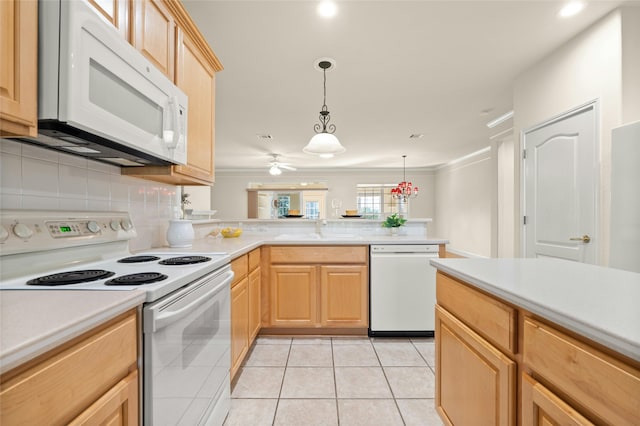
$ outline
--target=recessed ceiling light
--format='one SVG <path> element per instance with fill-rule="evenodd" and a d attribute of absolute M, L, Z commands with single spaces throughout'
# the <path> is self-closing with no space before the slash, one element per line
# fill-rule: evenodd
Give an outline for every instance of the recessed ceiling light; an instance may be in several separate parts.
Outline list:
<path fill-rule="evenodd" d="M 409 137 L 409 139 L 418 139 L 424 137 L 424 134 L 419 134 L 415 133 L 417 134 L 411 134 Z"/>
<path fill-rule="evenodd" d="M 256 137 L 261 140 L 269 140 L 273 139 L 273 136 L 269 134 L 257 134 Z"/>
<path fill-rule="evenodd" d="M 328 18 L 335 16 L 337 12 L 337 8 L 336 4 L 332 1 L 328 0 L 323 0 L 318 6 L 317 11 L 319 15 Z"/>
<path fill-rule="evenodd" d="M 560 10 L 559 15 L 562 17 L 570 17 L 575 15 L 582 11 L 584 7 L 584 3 L 579 1 L 574 1 L 567 4 Z"/>

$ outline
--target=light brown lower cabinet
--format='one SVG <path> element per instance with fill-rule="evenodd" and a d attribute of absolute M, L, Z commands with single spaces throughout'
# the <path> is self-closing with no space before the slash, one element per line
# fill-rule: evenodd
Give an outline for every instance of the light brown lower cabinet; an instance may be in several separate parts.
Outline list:
<path fill-rule="evenodd" d="M 317 316 L 317 278 L 316 267 L 311 265 L 272 265 L 270 277 L 271 293 L 271 326 L 298 327 L 313 327 L 318 323 Z"/>
<path fill-rule="evenodd" d="M 366 246 L 273 246 L 269 249 L 269 304 L 269 327 L 273 330 L 280 328 L 302 329 L 307 328 L 317 331 L 321 329 L 344 330 L 367 330 L 368 323 L 368 251 Z"/>
<path fill-rule="evenodd" d="M 583 426 L 594 425 L 565 402 L 526 373 L 523 373 L 521 383 L 522 411 L 522 425 L 529 425 L 541 426 L 550 425 Z"/>
<path fill-rule="evenodd" d="M 232 260 L 231 265 L 235 275 L 231 287 L 231 380 L 237 374 L 253 342 L 259 333 L 261 326 L 261 288 L 260 247 L 246 254 Z"/>
<path fill-rule="evenodd" d="M 248 342 L 249 328 L 248 317 L 249 313 L 248 308 L 248 300 L 249 296 L 248 289 L 248 279 L 246 276 L 232 286 L 231 291 L 231 354 L 232 358 L 231 367 L 231 376 L 233 377 L 240 367 L 243 360 L 247 353 L 249 346 Z"/>
<path fill-rule="evenodd" d="M 453 425 L 514 425 L 516 417 L 516 363 L 501 352 L 455 317 L 440 306 L 436 306 L 436 406 L 445 423 Z"/>
<path fill-rule="evenodd" d="M 565 329 L 520 307 L 508 303 L 478 289 L 472 285 L 439 272 L 437 276 L 436 336 L 436 407 L 446 425 L 509 425 L 513 424 L 546 426 L 557 425 L 640 425 L 640 363 L 616 353 L 582 336 Z"/>
<path fill-rule="evenodd" d="M 135 425 L 139 423 L 137 330 L 137 311 L 132 311 L 43 356 L 33 362 L 6 373 L 0 378 L 0 425 L 97 424 L 108 424 Z"/>

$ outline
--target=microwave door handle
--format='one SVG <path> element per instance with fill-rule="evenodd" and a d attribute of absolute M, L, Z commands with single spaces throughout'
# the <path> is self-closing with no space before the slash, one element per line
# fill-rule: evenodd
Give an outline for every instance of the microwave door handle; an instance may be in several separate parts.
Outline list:
<path fill-rule="evenodd" d="M 229 276 L 220 284 L 214 288 L 187 305 L 175 311 L 167 311 L 159 313 L 153 320 L 152 329 L 153 332 L 159 330 L 189 314 L 202 305 L 210 301 L 212 296 L 225 286 L 227 286 L 231 283 L 232 276 Z"/>
<path fill-rule="evenodd" d="M 181 134 L 179 112 L 179 105 L 177 95 L 168 99 L 167 107 L 168 111 L 166 123 L 168 124 L 163 130 L 163 138 L 165 143 L 169 149 L 174 149 L 177 147 Z"/>

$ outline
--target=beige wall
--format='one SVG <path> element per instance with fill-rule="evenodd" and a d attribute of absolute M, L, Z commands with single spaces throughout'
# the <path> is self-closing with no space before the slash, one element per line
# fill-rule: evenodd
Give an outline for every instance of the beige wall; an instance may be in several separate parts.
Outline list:
<path fill-rule="evenodd" d="M 522 140 L 522 132 L 579 106 L 595 100 L 599 102 L 600 158 L 599 177 L 600 183 L 599 202 L 600 218 L 599 222 L 600 258 L 599 263 L 606 264 L 608 248 L 609 190 L 611 129 L 621 124 L 622 88 L 621 13 L 618 9 L 573 39 L 532 67 L 516 79 L 514 87 L 514 133 L 518 139 L 514 150 L 516 209 L 514 240 L 517 253 L 522 254 L 521 239 L 521 182 L 520 175 Z"/>
<path fill-rule="evenodd" d="M 622 122 L 627 123 L 640 120 L 640 6 L 634 7 L 626 7 L 622 9 L 622 79 L 623 83 L 622 92 Z"/>
<path fill-rule="evenodd" d="M 460 161 L 439 168 L 436 175 L 436 208 L 434 221 L 436 234 L 450 240 L 448 248 L 459 255 L 491 257 L 493 244 L 495 240 L 493 226 L 495 211 L 495 172 L 496 166 L 490 150 Z"/>

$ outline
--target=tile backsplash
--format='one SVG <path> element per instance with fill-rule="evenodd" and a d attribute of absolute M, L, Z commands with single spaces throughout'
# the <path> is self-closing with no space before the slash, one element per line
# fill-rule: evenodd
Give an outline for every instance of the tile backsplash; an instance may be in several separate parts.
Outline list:
<path fill-rule="evenodd" d="M 49 150 L 7 139 L 0 139 L 0 209 L 17 209 L 97 211 L 128 211 L 136 227 L 138 236 L 130 242 L 130 250 L 139 250 L 166 245 L 165 235 L 169 220 L 179 212 L 180 204 L 180 194 L 179 187 L 121 175 L 119 167 Z"/>

